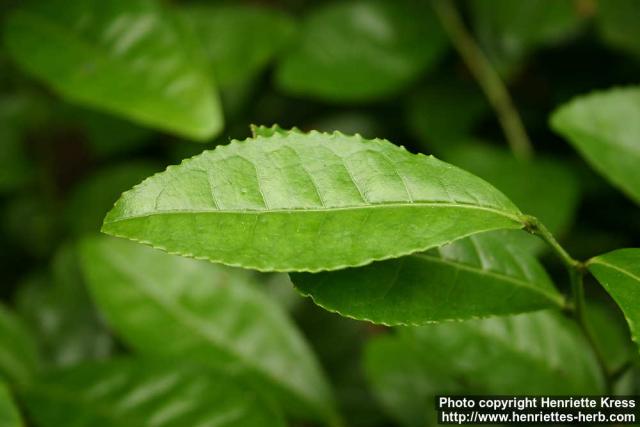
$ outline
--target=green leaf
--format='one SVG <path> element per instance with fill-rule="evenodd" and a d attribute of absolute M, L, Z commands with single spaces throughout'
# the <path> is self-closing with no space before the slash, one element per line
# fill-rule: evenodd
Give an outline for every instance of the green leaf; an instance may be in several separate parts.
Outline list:
<path fill-rule="evenodd" d="M 0 381 L 0 427 L 20 427 L 24 426 L 19 412 L 14 402 L 10 391 L 6 384 Z"/>
<path fill-rule="evenodd" d="M 360 137 L 313 132 L 306 134 L 295 131 L 284 135 L 279 132 L 270 137 L 258 137 L 217 147 L 150 178 L 123 195 L 105 219 L 103 232 L 146 243 L 173 253 L 259 270 L 296 271 L 316 271 L 363 265 L 372 261 L 396 257 L 438 246 L 474 233 L 499 228 L 522 228 L 523 216 L 510 201 L 487 183 L 466 172 L 431 157 L 413 154 L 384 140 L 365 140 Z"/>
<path fill-rule="evenodd" d="M 249 273 L 203 262 L 169 255 L 140 245 L 116 239 L 103 237 L 84 241 L 82 250 L 83 266 L 91 293 L 110 324 L 129 345 L 142 353 L 169 358 L 188 358 L 216 368 L 226 368 L 256 381 L 272 395 L 280 399 L 295 415 L 305 416 L 332 418 L 334 413 L 331 391 L 317 363 L 302 337 L 279 307 L 249 283 Z"/>
<path fill-rule="evenodd" d="M 37 351 L 36 344 L 28 329 L 17 316 L 4 305 L 0 304 L 0 381 L 4 378 L 19 383 L 27 383 L 38 369 L 39 365 L 39 356 Z"/>
<path fill-rule="evenodd" d="M 621 308 L 630 327 L 633 340 L 640 346 L 640 312 L 638 308 L 640 304 L 640 249 L 621 249 L 592 258 L 587 264 L 590 271 Z"/>
<path fill-rule="evenodd" d="M 200 39 L 207 60 L 218 84 L 222 86 L 234 86 L 245 85 L 259 73 L 281 49 L 294 33 L 294 26 L 290 17 L 274 9 L 235 4 L 231 6 L 222 5 L 198 4 L 179 8 L 180 14 L 187 24 L 194 29 Z"/>
<path fill-rule="evenodd" d="M 574 324 L 555 313 L 546 311 L 538 313 L 461 322 L 442 323 L 415 328 L 399 328 L 395 335 L 383 336 L 370 341 L 365 356 L 365 368 L 375 393 L 390 414 L 405 426 L 424 426 L 435 417 L 434 399 L 435 395 L 460 394 L 536 395 L 541 394 L 565 395 L 580 394 L 599 394 L 603 392 L 603 380 L 592 352 Z"/>
<path fill-rule="evenodd" d="M 311 12 L 306 18 L 297 43 L 282 60 L 276 74 L 277 82 L 284 89 L 294 94 L 310 96 L 330 101 L 363 101 L 387 96 L 405 87 L 439 59 L 446 45 L 446 39 L 433 12 L 427 3 L 404 0 L 389 2 L 382 0 L 356 0 L 344 2 L 335 2 L 324 5 Z"/>
<path fill-rule="evenodd" d="M 640 87 L 627 87 L 598 92 L 579 97 L 564 105 L 554 112 L 550 120 L 553 129 L 568 139 L 593 167 L 613 184 L 624 192 L 633 200 L 640 204 L 640 144 Z"/>
<path fill-rule="evenodd" d="M 198 140 L 206 140 L 218 134 L 222 127 L 222 113 L 199 48 L 193 36 L 154 0 L 99 0 L 81 1 L 52 0 L 46 2 L 32 1 L 10 14 L 5 27 L 5 42 L 14 61 L 26 71 L 42 81 L 68 100 L 123 116 L 140 123 Z"/>
<path fill-rule="evenodd" d="M 36 275 L 28 279 L 17 288 L 16 309 L 36 336 L 46 362 L 54 366 L 63 366 L 76 364 L 82 361 L 107 358 L 114 350 L 114 342 L 103 321 L 99 318 L 86 290 L 80 267 L 75 244 L 67 243 L 58 249 L 52 260 L 49 274 Z"/>
<path fill-rule="evenodd" d="M 596 25 L 600 35 L 606 43 L 613 47 L 640 57 L 640 28 L 638 25 L 640 18 L 640 8 L 635 0 L 604 0 L 597 3 Z"/>
<path fill-rule="evenodd" d="M 31 177 L 31 165 L 27 158 L 19 133 L 6 119 L 0 118 L 0 194 L 15 190 L 28 182 Z"/>
<path fill-rule="evenodd" d="M 158 166 L 152 162 L 133 161 L 124 162 L 99 170 L 76 186 L 68 199 L 65 210 L 65 220 L 68 227 L 73 234 L 79 236 L 85 233 L 94 233 L 100 230 L 104 213 L 108 211 L 119 197 L 121 193 L 150 175 L 159 170 Z"/>
<path fill-rule="evenodd" d="M 141 360 L 120 360 L 103 363 L 86 364 L 51 372 L 24 391 L 23 399 L 31 416 L 39 427 L 56 427 L 67 425 L 82 427 L 182 427 L 186 426 L 261 427 L 284 426 L 282 419 L 256 392 L 220 373 L 204 372 L 188 365 L 139 359 Z"/>
<path fill-rule="evenodd" d="M 301 293 L 312 298 L 314 302 L 324 308 L 349 317 L 389 325 L 417 325 L 435 321 L 471 318 L 510 314 L 547 308 L 561 308 L 563 303 L 562 297 L 556 290 L 543 268 L 532 255 L 524 253 L 498 236 L 488 233 L 469 237 L 425 253 L 411 255 L 403 258 L 374 263 L 366 267 L 314 274 L 291 274 L 292 280 Z"/>
<path fill-rule="evenodd" d="M 482 45 L 495 65 L 502 71 L 507 73 L 528 54 L 537 48 L 550 45 L 555 45 L 577 33 L 580 22 L 574 0 L 494 0 L 490 2 L 479 0 L 475 0 L 470 3 L 472 12 L 475 30 Z"/>
<path fill-rule="evenodd" d="M 525 212 L 539 218 L 552 233 L 560 235 L 567 231 L 572 224 L 579 199 L 579 187 L 578 180 L 567 164 L 554 159 L 538 156 L 532 161 L 519 161 L 506 149 L 495 147 L 476 141 L 459 145 L 444 151 L 443 156 L 445 160 L 486 180 L 500 190 Z M 502 232 L 504 239 L 514 242 L 517 246 L 537 253 L 547 248 L 543 241 L 527 233 L 507 231 Z"/>

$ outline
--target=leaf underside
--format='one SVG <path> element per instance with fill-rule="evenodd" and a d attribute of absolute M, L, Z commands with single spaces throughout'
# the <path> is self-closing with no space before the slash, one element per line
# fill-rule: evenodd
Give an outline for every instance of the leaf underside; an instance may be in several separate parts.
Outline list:
<path fill-rule="evenodd" d="M 236 141 L 199 155 L 150 178 L 123 195 L 104 220 L 103 232 L 149 244 L 172 253 L 248 268 L 271 271 L 317 271 L 364 265 L 376 260 L 392 258 L 435 247 L 478 232 L 502 228 L 519 228 L 523 226 L 522 214 L 503 194 L 481 179 L 432 157 L 413 154 L 384 140 L 366 140 L 357 135 L 287 132 L 278 131 L 267 137 L 259 135 L 241 142 Z"/>

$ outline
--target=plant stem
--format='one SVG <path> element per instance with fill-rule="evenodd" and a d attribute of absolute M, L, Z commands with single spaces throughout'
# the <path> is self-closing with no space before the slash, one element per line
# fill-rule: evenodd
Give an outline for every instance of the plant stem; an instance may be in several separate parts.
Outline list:
<path fill-rule="evenodd" d="M 532 146 L 521 119 L 505 86 L 497 72 L 464 25 L 463 21 L 451 0 L 433 0 L 432 2 L 442 24 L 453 44 L 482 89 L 496 113 L 506 138 L 515 156 L 521 159 L 529 159 L 533 153 Z"/>
<path fill-rule="evenodd" d="M 526 217 L 527 224 L 526 228 L 529 232 L 538 236 L 550 246 L 565 265 L 569 275 L 571 285 L 572 305 L 571 314 L 583 333 L 595 356 L 600 369 L 605 380 L 606 392 L 608 394 L 612 393 L 613 376 L 606 364 L 605 358 L 590 328 L 586 314 L 586 303 L 583 278 L 586 270 L 584 263 L 577 260 L 570 256 L 568 252 L 560 245 L 550 231 L 537 218 L 531 217 Z"/>

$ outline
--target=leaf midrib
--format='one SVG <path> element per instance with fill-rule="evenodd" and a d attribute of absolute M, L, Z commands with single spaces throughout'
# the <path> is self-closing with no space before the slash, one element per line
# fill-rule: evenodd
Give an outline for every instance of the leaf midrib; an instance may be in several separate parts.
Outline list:
<path fill-rule="evenodd" d="M 250 369 L 255 371 L 266 377 L 283 388 L 290 391 L 293 390 L 294 394 L 301 393 L 305 400 L 315 407 L 317 404 L 313 398 L 308 397 L 306 391 L 298 389 L 288 383 L 284 382 L 263 367 L 254 363 L 243 355 L 231 347 L 223 345 L 219 340 L 200 327 L 201 319 L 192 315 L 177 304 L 173 304 L 172 301 L 164 297 L 144 284 L 149 282 L 144 275 L 140 274 L 134 269 L 128 267 L 129 263 L 122 259 L 119 254 L 109 250 L 107 257 L 112 259 L 112 265 L 121 272 L 134 278 L 134 283 L 141 284 L 135 287 L 153 302 L 154 302 L 178 322 L 184 325 L 186 328 L 202 338 L 205 342 L 209 342 L 220 351 L 240 360 Z"/>
<path fill-rule="evenodd" d="M 540 287 L 532 285 L 532 282 L 525 281 L 512 276 L 481 268 L 468 264 L 441 258 L 426 254 L 416 254 L 410 255 L 419 258 L 423 258 L 429 261 L 438 263 L 476 274 L 489 276 L 498 280 L 510 283 L 518 287 L 524 288 L 531 290 L 544 296 L 561 307 L 563 306 L 562 299 L 559 295 L 554 294 Z"/>
<path fill-rule="evenodd" d="M 604 261 L 600 258 L 595 258 L 588 262 L 588 265 L 599 264 L 617 271 L 631 278 L 640 283 L 640 277 L 635 275 L 632 273 L 622 268 L 609 263 L 609 262 Z"/>
<path fill-rule="evenodd" d="M 142 214 L 125 216 L 111 220 L 107 217 L 104 223 L 109 224 L 120 222 L 132 219 L 145 218 L 160 215 L 201 214 L 217 214 L 264 215 L 274 213 L 300 213 L 323 212 L 355 211 L 359 210 L 374 209 L 411 208 L 431 207 L 434 208 L 456 208 L 476 210 L 488 212 L 507 218 L 524 226 L 524 220 L 520 213 L 516 211 L 512 214 L 505 210 L 467 203 L 458 203 L 434 201 L 432 202 L 412 202 L 400 203 L 396 202 L 384 203 L 373 203 L 368 205 L 320 208 L 304 208 L 256 209 L 254 208 L 226 210 L 214 209 L 170 209 L 147 212 Z"/>

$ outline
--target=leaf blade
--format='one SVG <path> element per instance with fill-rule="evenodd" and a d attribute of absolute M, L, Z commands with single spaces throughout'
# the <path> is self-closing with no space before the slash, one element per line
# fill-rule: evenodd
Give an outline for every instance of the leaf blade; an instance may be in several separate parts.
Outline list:
<path fill-rule="evenodd" d="M 632 338 L 640 348 L 640 316 L 637 309 L 640 303 L 640 249 L 621 249 L 602 255 L 593 258 L 587 262 L 588 269 L 616 302 L 623 312 L 631 330 Z"/>
<path fill-rule="evenodd" d="M 12 57 L 25 71 L 44 82 L 64 97 L 74 102 L 121 115 L 143 124 L 172 132 L 197 140 L 207 140 L 222 129 L 222 117 L 219 102 L 199 57 L 199 53 L 189 35 L 156 2 L 149 0 L 134 2 L 112 0 L 107 3 L 95 1 L 87 2 L 30 2 L 10 14 L 4 33 L 5 42 Z"/>
<path fill-rule="evenodd" d="M 171 427 L 206 424 L 229 427 L 242 426 L 260 427 L 285 425 L 280 417 L 256 392 L 237 383 L 231 378 L 219 372 L 205 372 L 188 365 L 181 365 L 142 359 L 121 359 L 107 362 L 87 364 L 52 371 L 24 391 L 23 398 L 30 414 L 42 427 L 52 427 L 71 423 L 78 426 L 114 427 L 119 425 Z"/>
<path fill-rule="evenodd" d="M 265 388 L 296 415 L 304 415 L 300 408 L 305 408 L 313 416 L 328 419 L 335 416 L 331 390 L 305 341 L 290 321 L 273 302 L 268 301 L 266 296 L 252 287 L 247 273 L 207 263 L 169 255 L 140 245 L 112 238 L 103 237 L 84 241 L 82 247 L 83 266 L 91 294 L 110 324 L 131 347 L 142 353 L 169 358 L 188 358 L 217 369 L 225 366 Z"/>
<path fill-rule="evenodd" d="M 277 132 L 268 137 L 258 136 L 204 153 L 147 180 L 122 196 L 104 220 L 103 232 L 149 244 L 172 253 L 253 269 L 271 271 L 317 271 L 364 265 L 372 261 L 397 257 L 444 244 L 467 235 L 498 228 L 522 228 L 525 220 L 520 212 L 506 197 L 482 180 L 432 157 L 412 154 L 384 140 L 365 140 L 358 136 L 312 132 L 307 134 L 296 131 L 285 134 Z"/>
<path fill-rule="evenodd" d="M 551 116 L 551 125 L 554 130 L 566 138 L 591 166 L 634 201 L 640 204 L 640 172 L 636 165 L 640 162 L 640 146 L 637 142 L 640 135 L 640 88 L 631 86 L 593 93 L 578 97 L 557 109 Z"/>
<path fill-rule="evenodd" d="M 562 308 L 564 299 L 555 289 L 543 268 L 532 255 L 519 251 L 495 233 L 472 235 L 431 252 L 411 255 L 400 259 L 371 264 L 367 267 L 315 274 L 290 274 L 295 286 L 304 296 L 310 296 L 317 305 L 345 316 L 390 326 L 403 325 L 418 325 L 436 321 L 457 320 L 495 315 L 504 315 L 549 308 Z"/>

